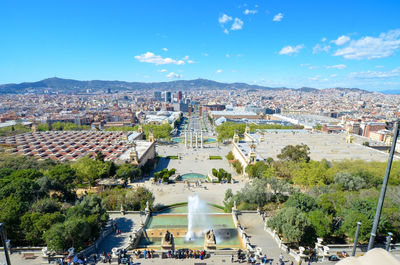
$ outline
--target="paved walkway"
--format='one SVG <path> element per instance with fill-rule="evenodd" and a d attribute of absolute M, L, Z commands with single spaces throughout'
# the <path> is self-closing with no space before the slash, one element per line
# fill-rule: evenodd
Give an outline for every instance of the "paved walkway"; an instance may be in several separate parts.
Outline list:
<path fill-rule="evenodd" d="M 238 216 L 239 221 L 241 225 L 245 230 L 247 234 L 250 238 L 250 243 L 253 245 L 262 249 L 263 254 L 266 254 L 269 259 L 273 259 L 274 264 L 279 261 L 279 256 L 281 252 L 284 257 L 284 261 L 295 261 L 292 257 L 282 251 L 278 246 L 274 239 L 265 231 L 262 218 L 259 214 L 255 213 L 243 213 Z"/>
<path fill-rule="evenodd" d="M 114 219 L 117 225 L 117 229 L 121 229 L 121 234 L 117 235 L 115 232 L 111 234 L 105 238 L 99 247 L 99 253 L 106 252 L 111 252 L 111 248 L 124 248 L 128 246 L 130 241 L 129 235 L 132 235 L 132 231 L 139 228 L 141 217 L 144 222 L 144 216 L 140 216 L 140 214 L 128 214 L 124 215 L 118 214 L 110 214 L 110 219 Z"/>

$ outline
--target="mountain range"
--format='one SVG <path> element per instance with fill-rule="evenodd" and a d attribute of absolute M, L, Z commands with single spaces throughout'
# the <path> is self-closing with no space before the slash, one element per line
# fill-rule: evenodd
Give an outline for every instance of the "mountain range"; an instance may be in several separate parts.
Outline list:
<path fill-rule="evenodd" d="M 17 84 L 4 84 L 0 85 L 0 94 L 12 94 L 35 93 L 42 93 L 46 92 L 55 93 L 64 93 L 68 94 L 75 93 L 86 93 L 89 88 L 91 92 L 102 91 L 125 91 L 142 89 L 167 90 L 173 91 L 190 89 L 231 90 L 289 90 L 303 92 L 309 92 L 328 91 L 333 89 L 345 92 L 351 92 L 370 93 L 372 92 L 357 88 L 335 88 L 319 89 L 307 87 L 296 88 L 276 87 L 269 87 L 256 85 L 252 85 L 244 83 L 224 83 L 206 79 L 184 80 L 180 80 L 165 82 L 136 82 L 114 81 L 104 81 L 100 80 L 82 81 L 70 79 L 65 79 L 54 77 L 35 82 L 25 82 Z"/>

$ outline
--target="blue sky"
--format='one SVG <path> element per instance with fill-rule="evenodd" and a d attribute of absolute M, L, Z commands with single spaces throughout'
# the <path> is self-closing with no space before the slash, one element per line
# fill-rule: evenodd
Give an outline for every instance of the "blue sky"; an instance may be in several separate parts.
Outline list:
<path fill-rule="evenodd" d="M 110 1 L 88 0 L 14 1 L 2 0 L 0 4 L 0 83 L 15 83 L 27 81 L 35 81 L 54 76 L 83 80 L 99 79 L 104 80 L 142 81 L 146 82 L 204 78 L 225 82 L 243 82 L 275 87 L 279 86 L 296 87 L 309 86 L 319 88 L 342 86 L 363 88 L 370 90 L 400 89 L 400 2 L 396 0 L 388 1 L 352 1 L 346 0 L 324 1 L 320 0 L 266 1 L 206 0 L 199 1 L 180 0 Z"/>

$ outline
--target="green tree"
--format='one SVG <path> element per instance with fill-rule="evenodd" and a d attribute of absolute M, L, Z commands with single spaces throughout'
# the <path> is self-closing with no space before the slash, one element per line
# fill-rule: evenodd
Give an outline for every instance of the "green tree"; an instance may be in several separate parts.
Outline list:
<path fill-rule="evenodd" d="M 268 226 L 272 228 L 277 230 L 284 238 L 288 242 L 297 243 L 303 245 L 311 245 L 315 242 L 316 236 L 315 231 L 312 226 L 310 221 L 305 213 L 300 210 L 300 209 L 292 207 L 284 207 L 276 216 L 268 220 Z"/>
<path fill-rule="evenodd" d="M 227 155 L 226 157 L 228 161 L 234 160 L 235 158 L 231 150 Z"/>
<path fill-rule="evenodd" d="M 135 189 L 131 189 L 126 193 L 125 202 L 125 209 L 132 210 L 145 210 L 146 206 L 146 203 L 149 202 L 149 206 L 152 207 L 154 201 L 154 197 L 152 193 L 146 188 L 142 187 L 138 187 Z"/>
<path fill-rule="evenodd" d="M 94 160 L 88 157 L 84 157 L 79 160 L 73 164 L 72 163 L 72 167 L 76 170 L 77 175 L 81 181 L 81 182 L 85 182 L 91 184 L 89 185 L 94 185 L 96 180 L 100 178 L 104 178 L 109 176 L 109 169 L 110 165 L 106 163 L 104 163 L 100 161 Z"/>
<path fill-rule="evenodd" d="M 21 218 L 21 229 L 25 235 L 25 240 L 30 244 L 34 246 L 43 245 L 44 243 L 44 234 L 53 224 L 64 221 L 64 217 L 61 213 L 57 212 L 51 213 L 44 213 L 34 212 L 32 213 L 28 212 L 23 216 Z"/>
<path fill-rule="evenodd" d="M 64 251 L 71 247 L 67 241 L 66 238 L 66 232 L 64 223 L 56 223 L 48 230 L 44 233 L 44 238 L 46 242 L 46 244 L 49 250 L 53 250 L 59 252 Z"/>
<path fill-rule="evenodd" d="M 49 124 L 45 123 L 46 124 L 41 124 L 37 125 L 37 130 L 40 131 L 49 131 L 50 129 L 50 128 Z"/>
<path fill-rule="evenodd" d="M 252 178 L 260 178 L 263 176 L 263 172 L 269 169 L 269 167 L 265 162 L 261 161 L 257 161 L 255 164 L 251 165 L 251 164 L 247 166 L 245 170 L 249 177 Z"/>
<path fill-rule="evenodd" d="M 359 190 L 363 188 L 367 185 L 366 181 L 362 178 L 358 176 L 351 176 L 351 174 L 347 172 L 340 172 L 335 175 L 334 182 L 336 184 L 343 190 Z"/>
<path fill-rule="evenodd" d="M 43 175 L 39 170 L 31 169 L 21 169 L 13 172 L 10 176 L 11 179 L 24 178 L 32 180 L 38 179 L 42 177 Z"/>
<path fill-rule="evenodd" d="M 324 238 L 330 235 L 331 233 L 332 217 L 328 215 L 324 212 L 320 210 L 313 210 L 308 213 L 308 217 L 311 223 L 311 224 L 314 228 L 317 236 L 320 237 Z"/>
<path fill-rule="evenodd" d="M 326 163 L 314 161 L 306 162 L 302 160 L 293 165 L 291 170 L 292 178 L 294 183 L 301 186 L 312 187 L 316 186 L 320 187 L 325 185 L 330 184 L 331 180 L 328 176 L 327 173 L 328 168 Z"/>
<path fill-rule="evenodd" d="M 314 198 L 303 193 L 298 192 L 289 197 L 285 204 L 285 207 L 291 207 L 296 208 L 303 212 L 309 212 L 314 209 L 315 209 L 317 205 L 315 200 Z"/>
<path fill-rule="evenodd" d="M 284 161 L 291 161 L 298 162 L 302 161 L 309 162 L 310 160 L 309 153 L 310 155 L 310 150 L 308 146 L 303 144 L 301 145 L 295 145 L 297 146 L 289 145 L 287 146 L 282 149 L 280 154 L 277 155 L 278 158 Z"/>
<path fill-rule="evenodd" d="M 27 202 L 22 202 L 18 197 L 11 194 L 11 195 L 0 200 L 0 222 L 4 224 L 4 228 L 7 232 L 7 238 L 17 242 L 22 240 L 23 236 L 21 233 L 19 226 L 20 222 L 20 217 L 26 212 L 29 207 Z"/>
<path fill-rule="evenodd" d="M 58 212 L 61 210 L 61 206 L 59 202 L 55 199 L 46 197 L 32 204 L 31 209 L 32 212 L 35 212 L 43 214 L 47 213 L 51 213 Z"/>
<path fill-rule="evenodd" d="M 125 180 L 126 182 L 129 178 L 129 180 L 133 181 L 137 179 L 141 176 L 141 171 L 139 167 L 135 165 L 131 164 L 123 164 L 117 169 L 116 174 L 117 178 L 121 178 Z"/>

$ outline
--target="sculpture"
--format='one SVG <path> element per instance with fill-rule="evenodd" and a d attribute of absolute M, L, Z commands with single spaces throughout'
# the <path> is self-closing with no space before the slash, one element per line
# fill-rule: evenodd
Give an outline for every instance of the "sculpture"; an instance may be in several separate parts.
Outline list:
<path fill-rule="evenodd" d="M 162 236 L 162 240 L 161 245 L 162 249 L 173 249 L 173 234 L 171 234 L 167 229 L 163 237 Z"/>
<path fill-rule="evenodd" d="M 213 242 L 215 242 L 215 236 L 213 230 L 209 230 L 206 234 L 207 236 L 207 240 Z"/>
<path fill-rule="evenodd" d="M 204 244 L 204 248 L 207 250 L 215 250 L 216 248 L 216 240 L 215 235 L 213 230 L 212 229 L 208 231 L 205 234 Z"/>
<path fill-rule="evenodd" d="M 164 241 L 166 242 L 170 242 L 171 240 L 171 233 L 167 230 L 164 236 Z"/>

